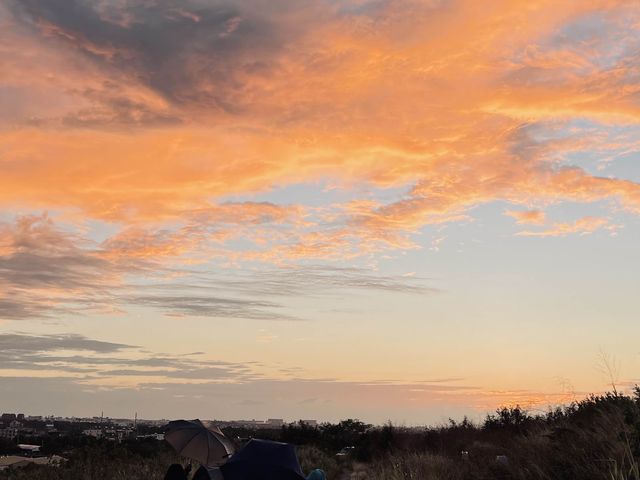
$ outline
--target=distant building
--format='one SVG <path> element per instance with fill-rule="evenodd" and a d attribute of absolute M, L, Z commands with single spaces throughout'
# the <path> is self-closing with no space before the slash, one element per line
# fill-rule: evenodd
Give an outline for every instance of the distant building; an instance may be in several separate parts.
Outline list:
<path fill-rule="evenodd" d="M 316 427 L 318 424 L 317 420 L 309 419 L 305 419 L 307 420 L 300 420 L 301 423 L 307 426 Z"/>
<path fill-rule="evenodd" d="M 82 431 L 83 435 L 90 436 L 96 438 L 100 438 L 104 435 L 101 429 L 87 429 Z"/>
<path fill-rule="evenodd" d="M 8 424 L 11 422 L 16 420 L 16 415 L 12 413 L 3 413 L 0 417 L 0 422 L 5 423 L 3 424 Z"/>
<path fill-rule="evenodd" d="M 266 423 L 270 426 L 275 427 L 282 427 L 284 424 L 284 420 L 282 419 L 268 419 Z"/>
<path fill-rule="evenodd" d="M 152 433 L 154 434 L 138 435 L 135 437 L 139 440 L 144 439 L 153 439 L 159 441 L 160 441 L 164 440 L 164 434 L 160 433 Z"/>
<path fill-rule="evenodd" d="M 18 444 L 18 448 L 19 448 L 23 451 L 31 453 L 35 453 L 39 452 L 41 447 L 40 445 L 24 444 Z"/>
<path fill-rule="evenodd" d="M 17 437 L 18 433 L 18 429 L 14 427 L 10 427 L 6 428 L 0 429 L 0 438 L 9 439 L 7 440 L 12 440 Z"/>

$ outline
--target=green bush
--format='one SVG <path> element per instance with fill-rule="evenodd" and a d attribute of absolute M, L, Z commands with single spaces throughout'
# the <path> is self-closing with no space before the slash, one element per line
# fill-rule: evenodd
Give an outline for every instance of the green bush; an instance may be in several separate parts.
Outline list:
<path fill-rule="evenodd" d="M 305 445 L 297 448 L 297 453 L 303 472 L 307 473 L 314 469 L 318 468 L 324 470 L 329 479 L 337 479 L 341 472 L 341 468 L 336 460 L 335 456 L 327 454 L 316 446 Z"/>

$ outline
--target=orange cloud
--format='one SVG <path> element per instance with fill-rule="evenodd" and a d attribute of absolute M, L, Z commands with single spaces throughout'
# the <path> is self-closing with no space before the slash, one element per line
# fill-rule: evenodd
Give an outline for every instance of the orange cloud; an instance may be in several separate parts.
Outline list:
<path fill-rule="evenodd" d="M 615 233 L 616 226 L 610 224 L 609 219 L 598 217 L 588 216 L 579 219 L 572 223 L 554 223 L 551 228 L 540 231 L 526 231 L 518 232 L 517 235 L 522 236 L 553 237 L 563 237 L 572 234 L 587 235 L 601 229 L 605 228 Z"/>
<path fill-rule="evenodd" d="M 170 259 L 177 256 L 182 261 L 188 260 L 195 261 L 216 257 L 239 258 L 241 253 L 234 254 L 225 248 L 225 244 L 234 240 L 241 240 L 252 242 L 256 251 L 282 240 L 285 234 L 279 230 L 285 227 L 287 236 L 294 238 L 301 233 L 300 229 L 310 224 L 305 220 L 306 212 L 298 206 L 281 206 L 265 202 L 244 202 L 212 205 L 198 209 L 182 212 L 180 226 L 169 225 L 165 227 L 150 225 L 130 227 L 105 240 L 102 245 L 102 255 L 115 260 L 122 258 L 144 258 L 149 260 Z"/>
<path fill-rule="evenodd" d="M 90 311 L 115 311 L 115 306 L 111 305 L 112 296 L 121 282 L 122 270 L 101 258 L 89 245 L 76 235 L 65 232 L 55 227 L 51 219 L 45 215 L 20 217 L 13 225 L 0 223 L 0 320 L 46 317 L 55 312 L 66 312 L 70 304 L 74 304 L 76 312 Z M 133 265 L 128 266 L 133 270 Z"/>
<path fill-rule="evenodd" d="M 632 180 L 596 176 L 567 161 L 568 155 L 597 151 L 607 158 L 636 144 L 634 138 L 607 139 L 610 126 L 638 123 L 636 66 L 627 50 L 612 52 L 612 43 L 635 46 L 634 25 L 640 14 L 634 2 L 602 1 L 565 4 L 544 0 L 533 5 L 503 0 L 481 8 L 474 1 L 461 1 L 453 9 L 441 4 L 397 0 L 351 10 L 317 1 L 269 9 L 259 2 L 252 8 L 234 4 L 224 13 L 186 2 L 178 11 L 155 3 L 142 12 L 119 5 L 108 9 L 78 4 L 75 17 L 63 14 L 74 2 L 58 4 L 59 9 L 33 0 L 5 4 L 1 55 L 7 66 L 0 78 L 13 92 L 10 111 L 0 114 L 0 204 L 6 208 L 60 210 L 118 225 L 122 230 L 104 244 L 113 254 L 146 258 L 186 255 L 207 243 L 218 245 L 253 226 L 251 236 L 257 243 L 264 234 L 263 247 L 244 254 L 261 259 L 341 257 L 416 245 L 410 237 L 425 225 L 464 220 L 473 206 L 498 200 L 520 205 L 611 200 L 631 212 L 640 213 L 640 185 Z M 347 186 L 408 188 L 407 195 L 395 201 L 364 200 L 329 206 L 325 218 L 309 218 L 303 206 L 211 207 L 220 199 L 322 180 Z M 592 14 L 602 18 L 603 33 L 574 40 L 567 27 L 589 23 Z M 541 215 L 514 213 L 519 223 L 544 221 Z M 211 225 L 228 223 L 231 216 L 235 232 L 212 231 Z M 594 124 L 588 132 L 569 123 L 584 118 Z"/>
<path fill-rule="evenodd" d="M 545 215 L 543 211 L 537 210 L 527 210 L 523 211 L 509 211 L 505 212 L 505 214 L 514 218 L 515 218 L 518 224 L 529 224 L 540 225 L 544 224 L 545 220 Z"/>

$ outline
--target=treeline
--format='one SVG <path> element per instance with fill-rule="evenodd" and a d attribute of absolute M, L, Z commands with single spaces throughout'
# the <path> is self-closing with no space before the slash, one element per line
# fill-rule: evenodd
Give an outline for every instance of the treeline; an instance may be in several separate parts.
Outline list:
<path fill-rule="evenodd" d="M 363 469 L 368 480 L 447 479 L 590 480 L 640 480 L 640 390 L 637 386 L 630 396 L 614 392 L 590 397 L 567 406 L 551 410 L 545 414 L 531 414 L 519 407 L 500 409 L 489 415 L 479 425 L 465 419 L 460 422 L 452 420 L 446 425 L 421 429 L 410 429 L 387 425 L 375 428 L 355 421 L 342 422 L 336 425 L 322 425 L 313 432 L 305 425 L 289 426 L 283 429 L 283 437 L 302 445 L 309 441 L 331 453 L 339 446 L 354 445 L 353 458 L 364 463 Z"/>
<path fill-rule="evenodd" d="M 553 409 L 544 414 L 532 414 L 519 407 L 499 409 L 479 423 L 451 420 L 445 425 L 418 429 L 398 427 L 391 424 L 376 427 L 356 420 L 347 420 L 334 424 L 327 423 L 314 427 L 301 423 L 286 425 L 279 431 L 263 432 L 272 438 L 319 450 L 325 456 L 314 455 L 318 463 L 326 462 L 327 468 L 335 469 L 336 453 L 345 447 L 354 447 L 349 459 L 359 464 L 366 480 L 475 479 L 640 480 L 639 464 L 640 452 L 640 390 L 637 386 L 630 395 L 613 392 L 589 397 L 566 406 Z"/>

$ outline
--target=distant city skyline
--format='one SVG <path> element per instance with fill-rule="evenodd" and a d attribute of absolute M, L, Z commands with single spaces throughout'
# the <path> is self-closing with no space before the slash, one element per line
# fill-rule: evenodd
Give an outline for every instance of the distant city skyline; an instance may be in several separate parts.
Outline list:
<path fill-rule="evenodd" d="M 116 418 L 137 413 L 146 418 L 311 418 L 323 421 L 357 418 L 368 423 L 437 424 L 466 416 L 477 421 L 501 405 L 520 405 L 536 412 L 615 387 L 624 392 L 640 381 L 638 301 L 640 262 L 640 69 L 638 65 L 640 4 L 623 0 L 559 1 L 393 0 L 246 0 L 6 0 L 0 8 L 0 409 L 89 416 L 101 410 Z"/>
<path fill-rule="evenodd" d="M 115 421 L 142 422 L 166 422 L 177 419 L 173 418 L 139 418 L 135 416 L 129 417 L 113 417 L 106 415 L 101 411 L 101 415 L 85 416 L 61 416 L 53 414 L 46 415 L 32 414 L 26 414 L 22 412 L 0 412 L 0 423 L 5 423 L 13 421 L 26 421 L 49 420 L 86 421 Z M 286 423 L 297 423 L 301 422 L 308 425 L 315 425 L 319 422 L 314 419 L 298 419 L 285 421 L 285 418 L 269 418 L 260 420 L 255 418 L 237 419 L 205 418 L 201 418 L 202 421 L 229 423 L 262 424 L 276 426 L 281 426 Z"/>

